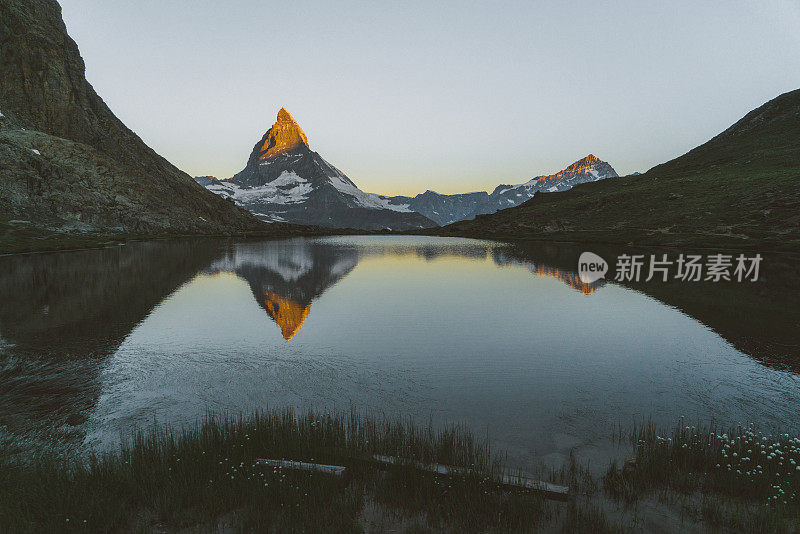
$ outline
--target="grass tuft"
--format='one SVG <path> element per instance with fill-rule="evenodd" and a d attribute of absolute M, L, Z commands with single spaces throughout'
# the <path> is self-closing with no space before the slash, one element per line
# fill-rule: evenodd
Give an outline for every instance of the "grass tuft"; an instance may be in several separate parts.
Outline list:
<path fill-rule="evenodd" d="M 714 426 L 694 426 L 680 425 L 669 433 L 658 432 L 652 424 L 632 430 L 630 437 L 635 446 L 636 456 L 621 469 L 613 462 L 602 479 L 606 492 L 616 500 L 632 505 L 642 496 L 655 492 L 683 496 L 701 495 L 703 516 L 709 524 L 737 529 L 783 532 L 797 526 L 796 521 L 800 514 L 800 439 L 786 434 L 764 434 L 752 426 L 735 428 L 724 431 Z"/>

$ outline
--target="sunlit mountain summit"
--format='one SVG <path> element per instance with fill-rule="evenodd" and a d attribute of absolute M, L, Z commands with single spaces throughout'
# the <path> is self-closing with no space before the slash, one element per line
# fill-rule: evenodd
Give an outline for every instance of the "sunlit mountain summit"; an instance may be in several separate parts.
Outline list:
<path fill-rule="evenodd" d="M 263 161 L 272 157 L 289 152 L 300 147 L 308 148 L 308 141 L 306 135 L 295 120 L 285 108 L 281 108 L 278 113 L 276 122 L 266 133 L 260 142 L 258 159 Z"/>
<path fill-rule="evenodd" d="M 310 149 L 307 136 L 298 123 L 285 108 L 280 108 L 275 122 L 253 148 L 245 168 L 230 179 L 222 180 L 209 177 L 195 178 L 201 185 L 247 209 L 261 220 L 271 222 L 280 221 L 336 227 L 347 227 L 374 230 L 390 229 L 400 231 L 435 226 L 434 222 L 405 206 L 391 204 L 386 197 L 361 191 L 344 173 Z"/>

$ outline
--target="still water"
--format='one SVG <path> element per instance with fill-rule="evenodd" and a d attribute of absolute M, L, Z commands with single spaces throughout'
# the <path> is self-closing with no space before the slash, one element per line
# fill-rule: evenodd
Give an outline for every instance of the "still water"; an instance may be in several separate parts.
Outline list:
<path fill-rule="evenodd" d="M 183 241 L 132 244 L 114 249 L 0 257 L 0 431 L 4 440 L 21 451 L 48 448 L 78 452 L 112 447 L 133 430 L 159 423 L 190 426 L 209 412 L 235 414 L 271 407 L 359 410 L 441 424 L 464 422 L 520 466 L 560 463 L 573 449 L 581 458 L 603 460 L 615 426 L 651 420 L 658 425 L 673 425 L 682 415 L 688 422 L 757 423 L 763 427 L 800 428 L 799 322 L 797 260 L 766 258 L 762 282 L 748 284 L 646 285 L 582 284 L 575 273 L 580 248 L 566 246 L 523 247 L 478 240 L 418 237 L 334 237 L 255 242 Z"/>

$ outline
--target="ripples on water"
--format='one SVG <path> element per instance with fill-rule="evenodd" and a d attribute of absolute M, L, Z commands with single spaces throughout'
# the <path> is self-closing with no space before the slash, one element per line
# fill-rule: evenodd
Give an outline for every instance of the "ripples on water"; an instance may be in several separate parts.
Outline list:
<path fill-rule="evenodd" d="M 363 409 L 442 423 L 464 422 L 508 452 L 513 463 L 558 462 L 573 448 L 586 458 L 604 457 L 613 427 L 649 418 L 671 426 L 679 417 L 730 424 L 749 422 L 798 429 L 799 376 L 798 262 L 791 258 L 767 257 L 763 282 L 755 284 L 642 284 L 626 287 L 612 283 L 583 284 L 574 271 L 581 248 L 566 246 L 524 247 L 464 239 L 409 237 L 339 237 L 239 243 L 184 241 L 133 244 L 113 249 L 0 258 L 2 301 L 0 305 L 0 419 L 6 437 L 25 450 L 46 447 L 75 451 L 113 446 L 130 431 L 153 423 L 192 424 L 209 411 L 235 414 L 284 405 L 321 409 Z M 611 259 L 615 251 L 599 251 Z"/>

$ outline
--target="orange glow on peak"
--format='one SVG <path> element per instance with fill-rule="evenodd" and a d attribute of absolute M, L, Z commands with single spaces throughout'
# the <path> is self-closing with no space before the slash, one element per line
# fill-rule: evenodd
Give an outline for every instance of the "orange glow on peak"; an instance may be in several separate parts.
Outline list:
<path fill-rule="evenodd" d="M 281 108 L 278 113 L 276 121 L 263 137 L 259 149 L 259 159 L 263 160 L 286 153 L 300 146 L 308 147 L 308 142 L 307 137 L 296 121 L 285 108 Z"/>

